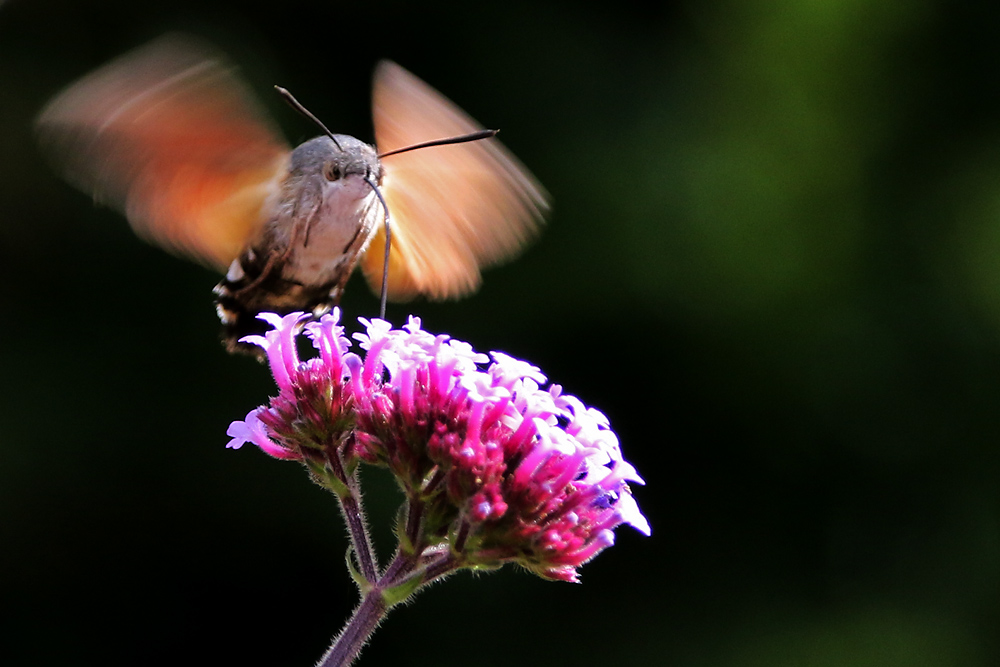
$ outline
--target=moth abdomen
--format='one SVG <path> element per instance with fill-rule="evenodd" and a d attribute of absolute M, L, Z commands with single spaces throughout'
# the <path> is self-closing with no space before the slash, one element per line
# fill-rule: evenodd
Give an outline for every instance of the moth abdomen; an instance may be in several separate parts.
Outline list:
<path fill-rule="evenodd" d="M 260 347 L 239 342 L 245 336 L 265 333 L 270 327 L 256 316 L 262 312 L 271 312 L 283 315 L 295 311 L 304 311 L 319 317 L 339 302 L 346 276 L 336 276 L 331 280 L 319 284 L 309 285 L 282 277 L 282 262 L 272 255 L 269 262 L 262 253 L 254 252 L 251 248 L 234 261 L 228 273 L 213 290 L 216 296 L 216 309 L 222 325 L 222 340 L 228 351 L 244 353 L 260 357 Z"/>

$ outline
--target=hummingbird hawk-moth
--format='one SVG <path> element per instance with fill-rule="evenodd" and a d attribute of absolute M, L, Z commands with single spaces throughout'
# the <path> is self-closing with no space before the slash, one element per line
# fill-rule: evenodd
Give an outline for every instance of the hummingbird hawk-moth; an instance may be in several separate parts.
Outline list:
<path fill-rule="evenodd" d="M 382 61 L 374 72 L 372 104 L 375 146 L 346 135 L 318 136 L 293 149 L 285 142 L 231 65 L 212 48 L 188 37 L 168 36 L 126 55 L 89 74 L 56 96 L 39 115 L 37 125 L 42 149 L 69 182 L 123 212 L 139 236 L 225 274 L 214 291 L 228 349 L 236 350 L 239 338 L 255 329 L 258 312 L 324 311 L 338 303 L 349 276 L 357 265 L 375 290 L 388 271 L 387 297 L 398 302 L 420 295 L 437 300 L 460 297 L 478 288 L 481 268 L 511 258 L 537 233 L 548 205 L 544 190 L 528 171 L 495 139 L 402 152 L 398 149 L 474 132 L 479 126 L 444 96 L 395 63 Z M 381 225 L 385 205 L 391 215 L 391 242 L 386 266 L 386 234 Z"/>

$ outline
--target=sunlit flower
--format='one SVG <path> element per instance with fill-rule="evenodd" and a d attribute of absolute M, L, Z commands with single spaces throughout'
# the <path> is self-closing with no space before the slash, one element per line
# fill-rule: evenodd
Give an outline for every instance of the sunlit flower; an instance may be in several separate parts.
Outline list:
<path fill-rule="evenodd" d="M 275 329 L 243 340 L 264 348 L 280 392 L 269 404 L 230 426 L 231 447 L 250 441 L 275 458 L 309 459 L 311 451 L 333 446 L 347 462 L 358 460 L 388 468 L 403 489 L 412 508 L 419 508 L 419 548 L 449 547 L 469 567 L 495 567 L 513 561 L 546 578 L 577 581 L 577 567 L 614 542 L 613 529 L 625 522 L 647 536 L 651 530 L 630 493 L 629 482 L 644 484 L 634 468 L 622 458 L 618 440 L 604 415 L 553 385 L 543 389 L 546 378 L 536 366 L 501 353 L 481 354 L 467 343 L 422 330 L 419 318 L 412 317 L 400 330 L 381 320 L 361 320 L 366 331 L 353 334 L 365 356 L 350 353 L 337 310 L 305 325 L 303 314 L 261 316 Z M 304 327 L 319 355 L 304 362 L 298 359 L 295 340 Z"/>
<path fill-rule="evenodd" d="M 257 444 L 264 452 L 276 458 L 302 460 L 309 457 L 310 451 L 338 445 L 343 437 L 351 433 L 354 425 L 353 402 L 344 379 L 348 378 L 347 364 L 359 359 L 346 351 L 352 343 L 343 336 L 343 327 L 338 325 L 339 309 L 319 320 L 302 325 L 307 318 L 303 313 L 292 313 L 283 317 L 263 312 L 259 317 L 274 327 L 264 335 L 247 336 L 240 341 L 257 345 L 264 350 L 279 391 L 268 406 L 255 409 L 242 421 L 233 422 L 226 433 L 232 437 L 228 447 L 238 448 L 247 441 Z M 296 342 L 303 326 L 319 355 L 304 362 L 299 359 Z"/>

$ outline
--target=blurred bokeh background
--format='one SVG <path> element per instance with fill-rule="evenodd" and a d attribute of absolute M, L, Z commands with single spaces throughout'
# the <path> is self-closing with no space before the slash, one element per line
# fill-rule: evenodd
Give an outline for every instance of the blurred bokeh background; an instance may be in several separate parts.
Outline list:
<path fill-rule="evenodd" d="M 487 273 L 483 290 L 467 301 L 390 308 L 393 321 L 417 312 L 429 328 L 529 359 L 572 393 L 607 413 L 648 486 L 635 492 L 655 531 L 649 540 L 620 528 L 617 545 L 583 568 L 582 586 L 544 582 L 512 569 L 480 577 L 456 576 L 389 615 L 360 664 L 473 665 L 928 666 L 1000 665 L 1000 9 L 984 0 L 685 0 L 649 6 L 646 2 L 314 2 L 9 0 L 0 7 L 0 661 L 3 665 L 312 665 L 357 601 L 343 564 L 346 541 L 334 504 L 296 465 L 274 461 L 254 449 L 226 450 L 226 426 L 266 399 L 274 386 L 264 366 L 222 352 L 210 292 L 218 277 L 137 240 L 119 215 L 101 208 L 54 177 L 37 152 L 30 124 L 47 99 L 75 78 L 170 29 L 191 32 L 216 43 L 233 57 L 292 142 L 311 137 L 313 129 L 269 92 L 272 83 L 287 86 L 334 130 L 370 140 L 369 77 L 378 58 L 391 57 L 439 89 L 501 137 L 550 190 L 556 206 L 547 232 L 518 262 Z M 397 502 L 390 481 L 375 476 L 366 498 L 383 525 Z M 376 313 L 377 301 L 357 277 L 343 303 L 349 317 Z"/>

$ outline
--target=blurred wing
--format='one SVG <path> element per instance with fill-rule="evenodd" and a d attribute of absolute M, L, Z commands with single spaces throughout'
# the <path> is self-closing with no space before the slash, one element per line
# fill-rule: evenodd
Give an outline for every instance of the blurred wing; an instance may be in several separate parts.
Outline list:
<path fill-rule="evenodd" d="M 171 35 L 120 58 L 75 83 L 52 100 L 36 121 L 43 150 L 68 180 L 100 201 L 123 211 L 138 234 L 172 251 L 224 271 L 263 222 L 269 197 L 275 196 L 290 152 L 245 87 L 219 55 L 195 41 Z"/>
<path fill-rule="evenodd" d="M 462 144 L 427 148 L 384 158 L 383 192 L 391 214 L 392 236 L 389 275 L 389 298 L 398 301 L 422 294 L 434 300 L 460 297 L 478 288 L 481 268 L 512 258 L 537 234 L 548 206 L 546 194 L 531 174 L 495 138 Z M 436 91 L 397 64 L 383 60 L 376 70 L 373 88 L 373 113 L 377 150 L 385 152 L 422 142 L 465 134 L 481 129 L 472 119 Z M 362 268 L 370 285 L 377 291 L 382 281 L 385 240 L 381 227 L 362 260 Z"/>

